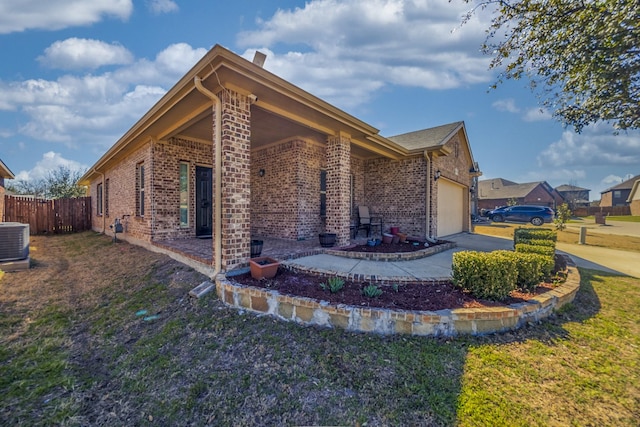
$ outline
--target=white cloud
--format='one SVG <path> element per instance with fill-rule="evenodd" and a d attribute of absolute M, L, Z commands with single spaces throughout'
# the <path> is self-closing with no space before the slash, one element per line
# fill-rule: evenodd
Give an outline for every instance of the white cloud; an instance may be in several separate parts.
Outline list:
<path fill-rule="evenodd" d="M 492 103 L 492 105 L 497 111 L 504 112 L 517 113 L 521 110 L 516 106 L 514 98 L 504 99 L 498 100 Z"/>
<path fill-rule="evenodd" d="M 59 153 L 50 151 L 43 154 L 43 157 L 36 163 L 35 167 L 30 170 L 23 170 L 15 174 L 15 180 L 21 180 L 25 181 L 36 180 L 46 178 L 49 172 L 57 169 L 60 167 L 66 167 L 73 171 L 84 171 L 89 167 L 73 160 L 66 159 Z"/>
<path fill-rule="evenodd" d="M 128 64 L 133 61 L 133 56 L 129 50 L 118 44 L 109 44 L 102 41 L 89 39 L 70 38 L 62 41 L 58 41 L 54 43 L 46 49 L 44 54 L 37 59 L 42 63 L 52 68 L 64 69 L 68 70 L 73 69 L 94 69 L 106 65 L 119 65 Z"/>
<path fill-rule="evenodd" d="M 544 121 L 551 120 L 553 117 L 551 113 L 547 110 L 542 108 L 529 108 L 525 113 L 522 120 L 529 122 Z"/>
<path fill-rule="evenodd" d="M 610 125 L 602 124 L 587 126 L 580 135 L 572 131 L 564 131 L 560 140 L 551 144 L 538 157 L 538 165 L 543 166 L 560 166 L 583 165 L 601 166 L 608 165 L 635 165 L 640 164 L 640 131 L 630 131 L 624 134 L 614 135 Z"/>
<path fill-rule="evenodd" d="M 602 184 L 611 187 L 609 186 L 614 186 L 623 182 L 625 180 L 621 177 L 616 175 L 610 174 L 609 174 L 601 180 Z"/>
<path fill-rule="evenodd" d="M 487 15 L 482 11 L 467 24 L 460 27 L 462 16 L 470 6 L 461 2 L 450 3 L 442 0 L 317 0 L 307 2 L 303 8 L 278 10 L 269 20 L 258 20 L 258 30 L 240 33 L 238 39 L 239 45 L 247 47 L 245 54 L 250 59 L 256 49 L 271 52 L 264 67 L 307 90 L 341 106 L 363 104 L 371 97 L 372 91 L 390 84 L 430 89 L 449 89 L 491 80 L 493 75 L 488 70 L 489 58 L 483 56 L 479 50 L 488 22 Z M 331 87 L 335 95 L 322 95 L 322 88 Z M 280 53 L 282 44 L 291 46 L 288 52 Z M 352 97 L 345 96 L 347 91 Z"/>
<path fill-rule="evenodd" d="M 0 110 L 19 111 L 27 115 L 17 131 L 36 140 L 62 143 L 73 148 L 85 144 L 93 146 L 108 147 L 133 123 L 140 117 L 199 59 L 207 52 L 204 48 L 193 48 L 186 44 L 174 44 L 157 54 L 155 60 L 141 59 L 116 70 L 94 75 L 63 75 L 56 80 L 32 79 L 20 82 L 0 83 Z"/>
<path fill-rule="evenodd" d="M 170 0 L 147 0 L 147 6 L 152 13 L 157 14 L 175 12 L 179 10 L 178 5 L 174 1 Z"/>
<path fill-rule="evenodd" d="M 131 0 L 43 0 L 0 0 L 0 34 L 25 31 L 30 29 L 57 30 L 77 26 L 89 25 L 100 21 L 106 17 L 115 17 L 126 21 L 132 13 L 133 5 Z"/>

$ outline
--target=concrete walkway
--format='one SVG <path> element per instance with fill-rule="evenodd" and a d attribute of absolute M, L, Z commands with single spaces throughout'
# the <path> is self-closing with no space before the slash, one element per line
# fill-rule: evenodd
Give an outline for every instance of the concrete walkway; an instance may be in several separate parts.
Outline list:
<path fill-rule="evenodd" d="M 417 260 L 385 262 L 353 259 L 323 254 L 304 257 L 287 261 L 288 264 L 309 268 L 313 268 L 354 274 L 371 275 L 390 278 L 399 277 L 411 277 L 419 280 L 424 279 L 431 279 L 450 278 L 452 273 L 451 267 L 453 253 L 464 250 L 483 251 L 489 251 L 501 249 L 513 250 L 513 239 L 502 238 L 477 234 L 462 233 L 453 236 L 449 236 L 445 239 L 457 243 L 457 248 Z M 571 256 L 577 266 L 640 278 L 640 253 L 616 250 L 584 245 L 558 243 L 557 249 Z"/>

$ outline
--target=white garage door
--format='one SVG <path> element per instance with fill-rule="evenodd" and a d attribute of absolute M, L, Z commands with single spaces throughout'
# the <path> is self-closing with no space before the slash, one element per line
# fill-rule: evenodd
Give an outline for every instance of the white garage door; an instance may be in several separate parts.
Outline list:
<path fill-rule="evenodd" d="M 438 189 L 437 226 L 437 233 L 438 237 L 459 233 L 463 231 L 464 217 L 464 198 L 465 194 L 464 187 L 442 178 L 437 181 Z"/>

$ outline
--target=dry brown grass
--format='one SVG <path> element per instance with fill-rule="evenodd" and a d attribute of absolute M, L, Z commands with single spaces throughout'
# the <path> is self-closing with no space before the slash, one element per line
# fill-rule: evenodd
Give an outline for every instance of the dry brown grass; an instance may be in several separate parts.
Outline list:
<path fill-rule="evenodd" d="M 5 275 L 0 282 L 0 425 L 370 425 L 636 425 L 640 415 L 640 367 L 637 362 L 640 345 L 640 290 L 637 279 L 581 270 L 582 284 L 575 303 L 549 319 L 512 332 L 481 337 L 433 338 L 402 336 L 387 337 L 308 327 L 227 309 L 213 294 L 195 302 L 186 293 L 206 278 L 167 257 L 125 243 L 113 244 L 105 235 L 83 234 L 32 238 L 33 269 Z M 157 317 L 147 321 L 136 313 L 143 309 Z"/>
<path fill-rule="evenodd" d="M 587 242 L 589 245 L 607 248 L 637 252 L 640 252 L 640 237 L 609 234 L 601 234 L 592 232 L 588 233 Z M 520 224 L 508 223 L 492 223 L 484 225 L 475 225 L 474 230 L 475 233 L 493 236 L 513 238 L 514 230 L 524 226 Z M 557 233 L 558 238 L 557 242 L 576 244 L 579 242 L 579 232 L 574 229 L 567 229 Z M 545 225 L 543 228 L 556 230 L 552 225 Z"/>

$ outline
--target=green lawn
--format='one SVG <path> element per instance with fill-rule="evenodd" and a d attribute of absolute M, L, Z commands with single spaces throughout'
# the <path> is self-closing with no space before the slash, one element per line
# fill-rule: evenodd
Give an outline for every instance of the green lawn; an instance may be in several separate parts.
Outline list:
<path fill-rule="evenodd" d="M 185 294 L 204 278 L 169 258 L 123 243 L 113 245 L 108 237 L 85 233 L 79 235 L 34 238 L 32 254 L 35 266 L 29 272 L 7 273 L 0 281 L 0 425 L 403 425 L 520 426 L 542 425 L 600 425 L 635 426 L 640 418 L 640 287 L 637 279 L 581 269 L 581 289 L 574 303 L 546 321 L 513 332 L 481 337 L 425 338 L 406 336 L 386 337 L 300 326 L 225 308 L 213 294 L 195 302 Z"/>

